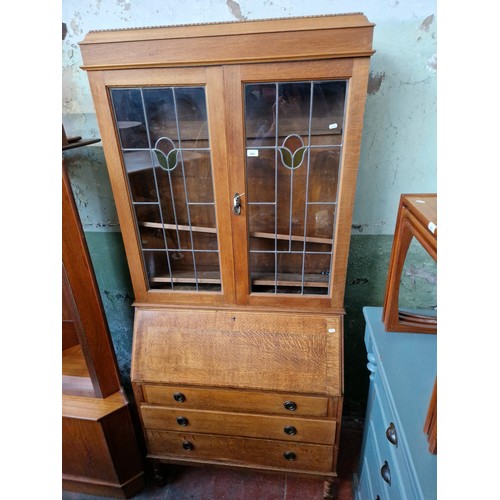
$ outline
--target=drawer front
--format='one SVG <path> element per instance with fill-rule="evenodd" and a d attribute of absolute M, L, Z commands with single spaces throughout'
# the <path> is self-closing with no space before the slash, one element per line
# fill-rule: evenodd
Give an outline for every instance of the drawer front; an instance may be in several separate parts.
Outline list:
<path fill-rule="evenodd" d="M 396 471 L 394 467 L 394 462 L 391 457 L 383 453 L 379 446 L 379 442 L 375 434 L 375 427 L 372 420 L 369 424 L 369 435 L 367 441 L 367 447 L 370 451 L 368 461 L 369 475 L 373 488 L 374 494 L 379 495 L 381 499 L 388 500 L 403 500 L 407 498 L 401 495 L 401 490 L 399 486 L 399 479 Z"/>
<path fill-rule="evenodd" d="M 335 440 L 336 421 L 332 420 L 326 420 L 279 416 L 257 415 L 238 413 L 227 413 L 198 410 L 190 410 L 141 405 L 141 411 L 144 427 L 148 429 L 175 431 L 183 430 L 196 433 L 217 434 L 260 438 L 333 445 Z"/>
<path fill-rule="evenodd" d="M 407 467 L 405 453 L 403 445 L 401 441 L 401 435 L 399 427 L 390 408 L 384 389 L 379 380 L 374 383 L 374 392 L 375 394 L 371 420 L 373 421 L 375 435 L 382 455 L 389 458 L 392 463 L 393 476 L 402 492 L 402 498 L 412 497 L 412 483 L 411 476 Z M 387 433 L 391 437 L 392 441 L 396 440 L 396 445 L 388 438 Z"/>
<path fill-rule="evenodd" d="M 231 437 L 153 430 L 146 430 L 149 454 L 171 460 L 194 461 L 202 460 L 217 463 L 236 464 L 249 466 L 272 467 L 287 470 L 328 473 L 332 471 L 333 447 L 312 444 L 292 443 L 259 439 Z"/>
<path fill-rule="evenodd" d="M 404 467 L 401 467 L 401 457 L 402 451 L 400 442 L 397 442 L 397 446 L 390 441 L 387 436 L 389 430 L 389 436 L 397 436 L 397 425 L 391 426 L 390 423 L 394 424 L 394 419 L 385 417 L 385 411 L 390 411 L 388 407 L 383 406 L 382 400 L 386 402 L 384 396 L 383 391 L 379 391 L 379 387 L 377 383 L 373 384 L 374 398 L 372 412 L 370 417 L 375 441 L 379 450 L 381 463 L 387 462 L 388 467 L 390 471 L 391 484 L 387 486 L 388 499 L 406 499 L 407 495 L 403 484 L 408 484 L 409 478 Z"/>
<path fill-rule="evenodd" d="M 235 310 L 179 310 L 138 308 L 135 315 L 132 372 L 132 381 L 138 383 L 180 384 L 265 391 L 288 392 L 292 386 L 293 392 L 342 396 L 342 317 L 307 313 L 262 312 Z"/>
<path fill-rule="evenodd" d="M 295 416 L 315 416 L 322 417 L 327 415 L 328 407 L 328 398 L 317 396 L 309 396 L 289 394 L 269 393 L 247 391 L 212 389 L 205 389 L 173 386 L 151 385 L 147 384 L 143 386 L 143 391 L 146 402 L 154 404 L 166 405 L 170 407 L 217 410 L 242 411 L 254 413 L 274 413 Z M 333 398 L 333 416 L 337 413 L 338 398 Z M 291 401 L 294 406 L 284 404 Z"/>

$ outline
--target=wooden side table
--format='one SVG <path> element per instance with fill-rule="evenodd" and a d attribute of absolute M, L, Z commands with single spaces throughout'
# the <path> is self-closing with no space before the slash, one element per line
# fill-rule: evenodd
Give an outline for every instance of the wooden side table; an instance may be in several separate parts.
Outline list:
<path fill-rule="evenodd" d="M 422 333 L 437 333 L 437 318 L 399 310 L 399 296 L 401 276 L 409 247 L 413 237 L 417 239 L 433 259 L 437 263 L 437 194 L 407 194 L 401 196 L 389 266 L 383 310 L 383 322 L 387 331 Z"/>

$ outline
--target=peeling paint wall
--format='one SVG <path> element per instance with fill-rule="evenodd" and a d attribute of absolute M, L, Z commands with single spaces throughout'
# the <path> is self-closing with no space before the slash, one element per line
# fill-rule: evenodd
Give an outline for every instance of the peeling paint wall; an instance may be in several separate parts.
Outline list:
<path fill-rule="evenodd" d="M 352 12 L 364 12 L 370 21 L 375 22 L 374 43 L 376 54 L 372 57 L 354 221 L 354 233 L 360 225 L 364 234 L 393 234 L 399 195 L 404 192 L 436 192 L 436 94 L 437 61 L 436 48 L 437 26 L 435 0 L 415 1 L 407 0 L 380 0 L 375 3 L 368 0 L 347 1 L 319 0 L 311 3 L 294 0 L 191 0 L 188 7 L 173 0 L 63 0 L 63 21 L 68 25 L 68 34 L 62 44 L 62 79 L 63 119 L 68 135 L 100 136 L 86 75 L 80 68 L 81 58 L 78 43 L 89 30 L 204 22 L 211 22 Z"/>
<path fill-rule="evenodd" d="M 377 22 L 377 18 L 370 18 L 375 24 L 374 47 L 377 51 L 372 59 L 365 118 L 353 224 L 353 233 L 362 232 L 366 234 L 393 234 L 400 193 L 436 192 L 436 124 L 437 92 L 436 87 L 437 71 L 435 7 L 430 2 L 418 2 L 413 5 L 420 10 L 404 18 L 388 18 Z M 394 11 L 403 4 L 412 2 L 400 2 L 394 7 Z"/>
<path fill-rule="evenodd" d="M 345 355 L 345 412 L 354 415 L 363 414 L 368 382 L 366 367 L 366 353 L 363 343 L 364 325 L 362 306 L 382 306 L 397 209 L 401 193 L 436 192 L 436 129 L 437 25 L 435 0 L 317 0 L 313 3 L 294 0 L 192 0 L 187 3 L 170 0 L 63 0 L 62 21 L 67 24 L 68 33 L 62 44 L 62 119 L 68 136 L 100 137 L 86 73 L 79 68 L 82 63 L 78 44 L 90 30 L 166 25 L 205 22 L 215 22 L 354 12 L 363 12 L 375 26 L 373 46 L 376 51 L 371 62 L 352 234 L 346 290 Z M 133 311 L 131 307 L 133 296 L 118 222 L 101 144 L 65 152 L 73 189 L 87 239 L 123 379 L 126 386 L 129 382 Z M 436 303 L 436 270 L 420 249 L 414 249 L 404 275 L 402 296 L 411 304 L 434 307 Z"/>

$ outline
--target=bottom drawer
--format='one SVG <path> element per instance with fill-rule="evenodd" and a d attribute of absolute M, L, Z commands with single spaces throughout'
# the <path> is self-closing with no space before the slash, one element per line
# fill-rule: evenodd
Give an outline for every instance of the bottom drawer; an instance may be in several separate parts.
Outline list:
<path fill-rule="evenodd" d="M 243 465 L 273 467 L 292 470 L 314 471 L 324 473 L 331 472 L 333 463 L 333 447 L 329 446 L 268 440 L 199 434 L 147 430 L 148 450 L 150 454 L 160 457 L 190 461 L 205 460 L 216 462 L 231 463 Z"/>

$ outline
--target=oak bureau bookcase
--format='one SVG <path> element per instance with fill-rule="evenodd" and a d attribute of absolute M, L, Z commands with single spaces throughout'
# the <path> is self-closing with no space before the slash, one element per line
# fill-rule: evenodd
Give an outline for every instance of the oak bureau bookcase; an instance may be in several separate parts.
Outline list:
<path fill-rule="evenodd" d="M 349 242 L 374 25 L 362 14 L 341 15 L 89 32 L 80 45 L 90 83 L 135 294 L 135 314 L 131 377 L 149 453 L 155 463 L 208 464 L 294 473 L 326 479 L 325 496 L 331 495 L 336 471 L 343 397 L 343 302 Z"/>

